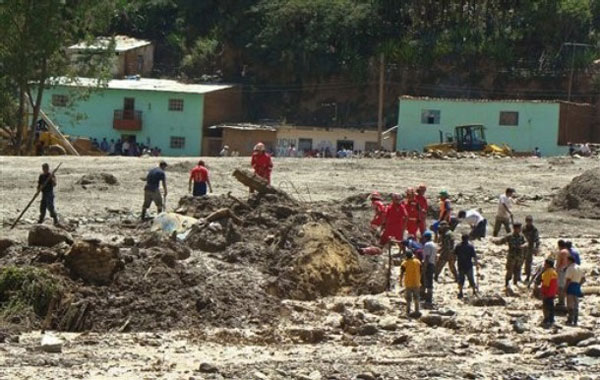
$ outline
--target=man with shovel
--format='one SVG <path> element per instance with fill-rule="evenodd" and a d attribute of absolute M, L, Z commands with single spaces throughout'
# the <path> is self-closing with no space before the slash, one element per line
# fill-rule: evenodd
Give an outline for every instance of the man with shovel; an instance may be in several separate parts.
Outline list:
<path fill-rule="evenodd" d="M 49 211 L 55 225 L 58 225 L 59 223 L 54 204 L 54 188 L 57 184 L 55 174 L 50 172 L 48 163 L 44 163 L 42 166 L 42 174 L 39 175 L 38 182 L 38 191 L 42 193 L 42 198 L 40 204 L 40 214 L 38 223 L 43 223 L 47 210 Z"/>

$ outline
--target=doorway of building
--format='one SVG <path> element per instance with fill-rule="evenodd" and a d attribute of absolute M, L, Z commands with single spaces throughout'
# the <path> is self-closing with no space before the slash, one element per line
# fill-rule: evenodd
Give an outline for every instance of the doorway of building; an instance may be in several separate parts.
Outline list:
<path fill-rule="evenodd" d="M 123 113 L 123 119 L 126 120 L 131 120 L 134 118 L 135 100 L 134 98 L 124 98 Z"/>
<path fill-rule="evenodd" d="M 353 151 L 354 149 L 354 141 L 350 140 L 337 140 L 337 151 L 344 150 L 348 150 Z"/>
<path fill-rule="evenodd" d="M 301 138 L 298 141 L 298 152 L 307 153 L 311 151 L 312 151 L 312 147 L 313 139 Z"/>

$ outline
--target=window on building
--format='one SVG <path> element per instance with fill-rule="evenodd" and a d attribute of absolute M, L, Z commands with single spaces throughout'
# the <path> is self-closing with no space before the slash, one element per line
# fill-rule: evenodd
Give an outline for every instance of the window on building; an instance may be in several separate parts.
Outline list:
<path fill-rule="evenodd" d="M 183 149 L 185 146 L 185 137 L 175 136 L 171 136 L 170 141 L 170 148 L 175 149 Z"/>
<path fill-rule="evenodd" d="M 377 142 L 368 141 L 366 142 L 365 143 L 365 151 L 368 152 L 373 152 L 379 149 L 377 148 L 379 147 Z"/>
<path fill-rule="evenodd" d="M 169 111 L 183 111 L 184 103 L 183 99 L 169 99 L 169 108 L 168 106 Z"/>
<path fill-rule="evenodd" d="M 440 110 L 422 110 L 421 121 L 422 124 L 440 124 Z"/>
<path fill-rule="evenodd" d="M 519 112 L 513 111 L 502 111 L 500 112 L 499 121 L 499 125 L 504 126 L 518 126 L 519 122 Z"/>
<path fill-rule="evenodd" d="M 66 107 L 68 102 L 68 96 L 64 95 L 57 94 L 53 94 L 52 97 L 51 101 L 53 106 L 60 107 Z"/>

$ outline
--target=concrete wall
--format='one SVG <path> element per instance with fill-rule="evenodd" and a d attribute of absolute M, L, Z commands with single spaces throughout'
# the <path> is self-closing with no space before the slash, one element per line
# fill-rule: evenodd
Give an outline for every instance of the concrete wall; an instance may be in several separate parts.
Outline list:
<path fill-rule="evenodd" d="M 204 127 L 209 127 L 221 123 L 242 121 L 244 118 L 241 89 L 234 87 L 228 89 L 212 92 L 205 95 L 204 122 Z"/>
<path fill-rule="evenodd" d="M 163 155 L 176 156 L 197 156 L 201 154 L 203 114 L 203 94 L 190 94 L 132 90 L 119 90 L 105 89 L 96 91 L 86 100 L 76 101 L 72 107 L 55 107 L 51 105 L 52 94 L 62 94 L 74 99 L 81 95 L 81 90 L 73 87 L 57 87 L 45 90 L 42 108 L 55 123 L 60 126 L 63 132 L 70 135 L 96 138 L 100 141 L 104 136 L 108 140 L 121 138 L 125 135 L 133 135 L 138 142 L 152 146 L 156 146 L 162 150 Z M 113 129 L 113 122 L 114 110 L 123 110 L 123 102 L 125 97 L 131 97 L 135 99 L 135 111 L 142 111 L 142 129 L 138 131 L 127 131 Z M 168 102 L 170 98 L 184 99 L 184 112 L 169 111 Z M 183 149 L 170 148 L 170 136 L 185 137 L 185 145 Z"/>
<path fill-rule="evenodd" d="M 471 124 L 483 124 L 486 128 L 486 136 L 488 143 L 501 144 L 506 143 L 517 151 L 532 151 L 537 145 L 540 149 L 543 155 L 559 155 L 567 153 L 567 148 L 558 145 L 559 112 L 559 103 L 500 101 L 456 100 L 438 99 L 408 98 L 401 98 L 399 104 L 399 113 L 397 143 L 397 150 L 413 150 L 422 151 L 425 145 L 439 142 L 439 130 L 446 134 L 454 134 L 454 127 L 458 125 Z M 507 126 L 499 125 L 500 111 L 514 111 L 519 112 L 518 126 Z M 440 124 L 423 124 L 421 118 L 423 110 L 440 110 Z"/>
<path fill-rule="evenodd" d="M 277 127 L 277 155 L 283 155 L 292 143 L 298 149 L 300 139 L 312 139 L 312 150 L 320 150 L 328 148 L 333 155 L 337 151 L 338 141 L 343 140 L 354 142 L 353 150 L 360 151 L 369 150 L 369 146 L 375 146 L 377 139 L 377 131 L 373 130 L 346 129 L 344 128 L 329 128 L 292 126 Z M 390 139 L 383 140 L 384 148 L 391 151 L 394 146 L 394 141 Z"/>
<path fill-rule="evenodd" d="M 267 150 L 273 151 L 276 141 L 276 136 L 277 132 L 273 131 L 259 130 L 242 130 L 227 128 L 223 128 L 222 145 L 229 145 L 229 152 L 238 151 L 241 156 L 250 156 L 255 145 L 259 142 L 263 142 L 267 148 Z"/>
<path fill-rule="evenodd" d="M 566 103 L 560 103 L 559 135 L 558 140 L 559 145 L 566 145 L 570 142 L 575 143 L 584 143 L 592 141 L 593 137 L 593 127 L 595 115 L 595 107 L 589 104 L 584 104 Z"/>
<path fill-rule="evenodd" d="M 124 52 L 119 53 L 119 66 L 118 71 L 115 75 L 118 77 L 122 77 L 128 75 L 134 75 L 138 74 L 142 76 L 149 76 L 151 73 L 153 68 L 154 50 L 154 46 L 151 44 Z M 138 56 L 143 56 L 143 63 L 142 70 L 139 70 L 138 65 Z"/>

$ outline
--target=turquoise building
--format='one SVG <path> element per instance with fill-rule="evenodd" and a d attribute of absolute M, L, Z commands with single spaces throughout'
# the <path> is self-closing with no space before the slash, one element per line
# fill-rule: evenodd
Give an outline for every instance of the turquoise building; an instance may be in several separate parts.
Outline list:
<path fill-rule="evenodd" d="M 484 124 L 487 142 L 495 144 L 507 144 L 518 152 L 531 152 L 537 146 L 545 156 L 563 155 L 568 151 L 567 142 L 591 141 L 587 136 L 592 134 L 592 122 L 594 109 L 591 105 L 570 103 L 558 101 L 531 101 L 451 99 L 420 98 L 404 96 L 400 98 L 396 150 L 411 150 L 422 151 L 425 145 L 440 142 L 440 135 L 445 139 L 454 134 L 454 127 L 459 125 L 474 124 Z"/>
<path fill-rule="evenodd" d="M 202 154 L 203 131 L 210 125 L 228 121 L 235 121 L 241 111 L 241 95 L 233 86 L 223 85 L 185 84 L 170 80 L 141 78 L 110 80 L 106 87 L 95 88 L 95 80 L 87 78 L 79 78 L 73 82 L 59 80 L 57 85 L 45 90 L 42 108 L 54 123 L 58 125 L 63 133 L 72 136 L 95 138 L 100 142 L 105 137 L 108 141 L 120 139 L 160 148 L 164 156 L 198 156 Z"/>

